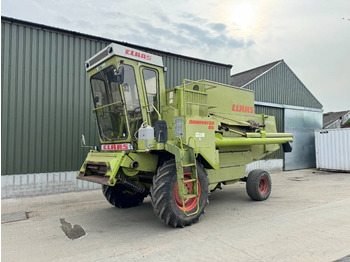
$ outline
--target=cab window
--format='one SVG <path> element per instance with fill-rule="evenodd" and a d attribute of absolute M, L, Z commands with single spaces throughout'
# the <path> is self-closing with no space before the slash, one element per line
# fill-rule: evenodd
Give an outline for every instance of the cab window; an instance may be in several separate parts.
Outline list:
<path fill-rule="evenodd" d="M 130 129 L 130 134 L 133 138 L 137 131 L 140 127 L 143 121 L 141 111 L 140 102 L 135 74 L 134 69 L 132 66 L 124 64 L 124 82 L 122 85 L 122 89 L 124 93 L 125 100 L 128 117 Z"/>
<path fill-rule="evenodd" d="M 153 105 L 158 109 L 158 98 L 157 96 L 158 76 L 156 71 L 151 69 L 143 69 L 143 74 L 146 90 L 147 97 L 149 105 Z M 151 125 L 154 126 L 158 118 L 158 116 L 154 109 L 150 106 L 149 109 L 148 109 L 150 113 Z"/>

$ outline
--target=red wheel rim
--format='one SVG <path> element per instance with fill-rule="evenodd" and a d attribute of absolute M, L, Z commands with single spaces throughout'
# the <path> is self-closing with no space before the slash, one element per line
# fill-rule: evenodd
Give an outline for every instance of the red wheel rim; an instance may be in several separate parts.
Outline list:
<path fill-rule="evenodd" d="M 194 209 L 197 205 L 197 198 L 193 198 L 185 199 L 187 198 L 184 199 L 185 205 L 185 211 L 188 212 Z M 175 202 L 177 206 L 180 210 L 183 210 L 183 204 L 178 191 L 178 185 L 177 180 L 174 187 L 174 196 Z M 194 183 L 192 182 L 188 182 L 190 183 L 185 183 L 185 187 L 187 187 L 187 194 L 192 194 L 194 190 L 193 191 Z M 185 181 L 191 179 L 191 174 L 190 172 L 186 172 L 185 174 L 184 172 L 184 179 Z M 200 199 L 201 193 L 201 188 L 200 183 L 197 179 L 198 183 L 198 199 Z"/>
<path fill-rule="evenodd" d="M 260 179 L 259 186 L 259 190 L 261 194 L 265 194 L 268 190 L 268 181 L 266 177 L 264 177 Z"/>

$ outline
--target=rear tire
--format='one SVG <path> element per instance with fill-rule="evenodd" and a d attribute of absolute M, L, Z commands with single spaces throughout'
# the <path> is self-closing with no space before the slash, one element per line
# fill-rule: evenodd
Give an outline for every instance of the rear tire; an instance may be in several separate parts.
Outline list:
<path fill-rule="evenodd" d="M 113 186 L 102 185 L 102 191 L 105 197 L 110 204 L 116 207 L 121 208 L 127 208 L 134 207 L 142 203 L 144 199 L 145 195 L 140 193 L 135 192 L 132 190 L 121 184 L 115 184 L 117 185 Z"/>
<path fill-rule="evenodd" d="M 178 193 L 176 169 L 176 165 L 174 160 L 169 161 L 165 162 L 163 166 L 158 168 L 157 174 L 153 178 L 153 185 L 151 188 L 151 201 L 155 214 L 168 225 L 174 227 L 182 227 L 189 226 L 199 221 L 200 216 L 204 213 L 205 205 L 207 204 L 208 194 L 208 181 L 207 174 L 203 166 L 197 161 L 197 172 L 199 183 L 199 212 L 190 216 L 186 216 L 183 211 L 183 208 Z M 194 213 L 197 209 L 197 198 L 193 198 L 185 200 L 185 207 L 188 214 Z M 189 194 L 192 191 L 193 183 L 191 182 L 187 184 Z M 186 174 L 190 174 L 187 168 L 184 172 L 186 179 Z"/>
<path fill-rule="evenodd" d="M 246 185 L 246 189 L 247 193 L 251 199 L 257 201 L 261 201 L 266 200 L 269 196 L 271 192 L 272 185 L 271 180 L 269 173 L 263 170 L 258 169 L 250 172 L 247 178 Z"/>

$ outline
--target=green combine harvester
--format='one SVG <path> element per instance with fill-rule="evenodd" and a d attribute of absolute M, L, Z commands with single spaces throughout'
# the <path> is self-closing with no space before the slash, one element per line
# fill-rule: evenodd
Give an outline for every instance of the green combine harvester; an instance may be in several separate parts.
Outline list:
<path fill-rule="evenodd" d="M 278 149 L 281 143 L 286 151 L 291 151 L 290 142 L 294 139 L 291 133 L 276 133 L 275 117 L 262 114 L 254 114 L 254 93 L 248 90 L 206 80 L 193 81 L 184 79 L 182 85 L 166 90 L 164 82 L 165 69 L 161 57 L 116 44 L 111 44 L 84 63 L 90 81 L 94 106 L 93 112 L 97 119 L 101 148 L 95 146 L 88 154 L 77 176 L 78 179 L 101 184 L 103 193 L 109 203 L 120 208 L 127 208 L 139 205 L 149 194 L 156 215 L 168 225 L 174 227 L 185 227 L 197 222 L 203 213 L 208 200 L 209 192 L 228 184 L 245 181 L 248 195 L 254 200 L 262 201 L 268 198 L 271 191 L 271 179 L 268 173 L 262 170 L 253 170 L 246 177 L 246 165 L 262 158 Z M 82 136 L 82 144 L 85 145 L 85 138 Z"/>

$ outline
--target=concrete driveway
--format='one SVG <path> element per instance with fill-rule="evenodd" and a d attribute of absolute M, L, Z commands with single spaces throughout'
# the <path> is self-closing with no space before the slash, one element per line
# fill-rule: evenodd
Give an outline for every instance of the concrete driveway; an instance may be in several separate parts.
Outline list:
<path fill-rule="evenodd" d="M 210 195 L 210 203 L 200 221 L 192 226 L 181 229 L 169 228 L 154 215 L 149 197 L 139 207 L 128 209 L 118 209 L 111 206 L 104 198 L 100 190 L 27 198 L 2 200 L 2 222 L 1 231 L 2 261 L 165 261 L 333 261 L 350 255 L 350 173 L 328 173 L 311 169 L 305 170 L 275 173 L 271 174 L 273 185 L 271 196 L 267 201 L 259 202 L 251 201 L 245 191 L 245 182 L 223 187 Z M 22 220 L 25 211 L 29 219 Z"/>

